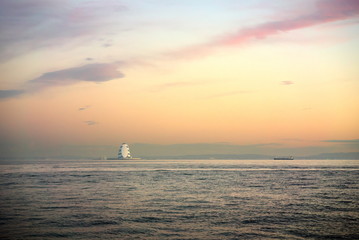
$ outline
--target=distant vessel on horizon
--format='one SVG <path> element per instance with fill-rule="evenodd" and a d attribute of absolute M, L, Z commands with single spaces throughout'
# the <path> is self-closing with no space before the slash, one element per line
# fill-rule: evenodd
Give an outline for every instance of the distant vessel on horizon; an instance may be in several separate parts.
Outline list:
<path fill-rule="evenodd" d="M 120 147 L 118 153 L 118 158 L 116 159 L 121 160 L 130 160 L 141 159 L 139 158 L 134 158 L 132 157 L 130 152 L 129 145 L 127 143 L 123 143 Z"/>
<path fill-rule="evenodd" d="M 289 156 L 285 157 L 274 157 L 274 160 L 294 160 L 294 157 L 292 156 Z"/>

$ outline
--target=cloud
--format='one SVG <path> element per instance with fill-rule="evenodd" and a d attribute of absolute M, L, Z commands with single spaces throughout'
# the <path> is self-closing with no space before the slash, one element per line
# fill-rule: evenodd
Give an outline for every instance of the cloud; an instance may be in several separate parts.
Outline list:
<path fill-rule="evenodd" d="M 281 84 L 284 85 L 291 85 L 295 83 L 292 81 L 281 81 Z"/>
<path fill-rule="evenodd" d="M 264 23 L 251 27 L 240 29 L 234 33 L 221 36 L 215 39 L 199 45 L 192 46 L 169 54 L 175 57 L 196 57 L 208 54 L 209 51 L 219 47 L 229 47 L 236 46 L 253 41 L 264 39 L 268 37 L 299 29 L 306 28 L 322 24 L 353 18 L 359 16 L 359 1 L 355 0 L 321 0 L 317 2 L 314 12 L 300 15 L 287 19 L 276 21 L 272 21 Z"/>
<path fill-rule="evenodd" d="M 0 90 L 0 99 L 3 99 L 16 97 L 24 93 L 24 91 L 22 90 Z"/>
<path fill-rule="evenodd" d="M 91 107 L 92 106 L 88 105 L 84 107 L 81 107 L 77 110 L 79 111 L 83 111 Z"/>
<path fill-rule="evenodd" d="M 96 0 L 90 1 L 58 1 L 36 0 L 0 0 L 0 27 L 1 31 L 0 40 L 0 60 L 7 60 L 36 49 L 67 44 L 76 39 L 80 39 L 87 40 L 92 37 L 101 34 L 107 34 L 110 30 L 112 26 L 121 26 L 121 19 L 118 12 L 127 10 L 127 7 L 123 5 L 120 1 L 113 0 L 103 1 Z"/>
<path fill-rule="evenodd" d="M 96 125 L 99 124 L 98 122 L 90 120 L 86 121 L 83 122 L 90 126 Z"/>
<path fill-rule="evenodd" d="M 118 78 L 123 78 L 124 74 L 118 71 L 119 63 L 95 63 L 93 64 L 88 64 L 83 66 L 65 69 L 57 71 L 49 72 L 45 73 L 39 77 L 31 80 L 27 82 L 27 88 L 31 91 L 36 91 L 45 88 L 54 86 L 65 85 L 71 84 L 79 82 L 104 82 L 112 80 Z"/>
<path fill-rule="evenodd" d="M 52 87 L 59 86 L 74 84 L 80 82 L 93 82 L 97 83 L 109 81 L 118 78 L 123 78 L 124 74 L 117 69 L 123 64 L 119 62 L 113 63 L 99 63 L 89 64 L 78 67 L 69 68 L 57 71 L 49 72 L 43 74 L 39 77 L 26 82 L 22 90 L 0 90 L 0 97 L 2 99 L 15 97 L 22 94 L 36 92 L 40 90 Z"/>
<path fill-rule="evenodd" d="M 111 47 L 113 45 L 109 43 L 108 43 L 101 45 L 105 48 Z"/>
<path fill-rule="evenodd" d="M 338 143 L 359 143 L 359 139 L 353 139 L 349 140 L 323 140 L 322 142 Z"/>

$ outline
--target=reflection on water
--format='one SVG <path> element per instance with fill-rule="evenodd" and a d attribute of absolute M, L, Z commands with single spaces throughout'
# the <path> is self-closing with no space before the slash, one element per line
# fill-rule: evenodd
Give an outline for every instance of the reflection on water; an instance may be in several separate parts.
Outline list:
<path fill-rule="evenodd" d="M 57 160 L 49 161 L 39 160 L 32 162 L 0 165 L 0 211 L 1 237 L 6 239 L 198 239 L 358 239 L 359 211 L 359 161 L 333 161 L 305 160 L 301 161 L 247 160 L 147 160 L 125 161 Z"/>

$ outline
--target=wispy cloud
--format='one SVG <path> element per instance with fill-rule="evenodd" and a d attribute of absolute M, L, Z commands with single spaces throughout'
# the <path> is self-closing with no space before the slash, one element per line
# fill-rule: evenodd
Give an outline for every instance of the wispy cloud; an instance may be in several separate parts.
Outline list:
<path fill-rule="evenodd" d="M 112 46 L 112 44 L 108 43 L 106 43 L 102 45 L 104 48 L 107 48 Z"/>
<path fill-rule="evenodd" d="M 78 111 L 82 111 L 86 110 L 92 106 L 88 105 L 87 106 L 81 107 L 78 109 Z"/>
<path fill-rule="evenodd" d="M 0 99 L 3 99 L 16 97 L 24 93 L 24 91 L 22 90 L 0 90 Z"/>
<path fill-rule="evenodd" d="M 284 85 L 291 85 L 295 83 L 292 81 L 281 81 L 281 84 Z"/>
<path fill-rule="evenodd" d="M 116 78 L 123 78 L 124 74 L 117 70 L 120 64 L 116 63 L 104 63 L 102 64 L 98 63 L 95 64 L 88 64 L 83 66 L 65 69 L 57 71 L 49 72 L 45 73 L 39 77 L 29 81 L 27 84 L 27 88 L 31 90 L 38 90 L 44 88 L 55 86 L 72 84 L 78 82 L 84 81 L 91 82 L 103 82 L 112 80 Z"/>
<path fill-rule="evenodd" d="M 9 98 L 17 96 L 23 94 L 36 92 L 43 89 L 52 87 L 59 86 L 74 84 L 80 82 L 93 82 L 97 83 L 109 81 L 114 79 L 123 78 L 124 74 L 117 69 L 123 64 L 116 61 L 116 63 L 99 63 L 89 64 L 78 67 L 69 68 L 61 70 L 51 72 L 43 73 L 40 77 L 30 80 L 26 82 L 23 89 L 19 90 L 0 90 L 0 98 Z"/>
<path fill-rule="evenodd" d="M 338 143 L 359 143 L 359 139 L 351 139 L 347 140 L 323 140 L 322 142 Z"/>
<path fill-rule="evenodd" d="M 83 122 L 90 126 L 96 125 L 99 124 L 98 122 L 90 120 L 86 121 Z"/>
<path fill-rule="evenodd" d="M 300 29 L 337 21 L 348 19 L 359 16 L 359 1 L 355 0 L 319 0 L 314 11 L 296 16 L 287 19 L 276 21 L 271 21 L 251 27 L 239 29 L 239 30 L 231 34 L 223 35 L 202 44 L 195 46 L 191 46 L 168 54 L 175 57 L 196 57 L 208 54 L 212 50 L 219 47 L 227 47 L 236 46 L 253 41 L 264 39 L 273 36 Z"/>

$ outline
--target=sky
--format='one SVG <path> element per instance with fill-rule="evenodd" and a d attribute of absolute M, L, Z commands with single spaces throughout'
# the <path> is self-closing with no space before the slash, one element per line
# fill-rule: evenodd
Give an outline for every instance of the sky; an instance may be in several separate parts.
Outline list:
<path fill-rule="evenodd" d="M 60 156 L 73 152 L 96 155 L 108 146 L 119 146 L 122 142 L 152 146 L 173 146 L 171 154 L 185 154 L 184 146 L 216 146 L 218 153 L 227 153 L 229 148 L 238 153 L 261 153 L 301 155 L 328 152 L 354 152 L 359 150 L 359 0 L 247 0 L 196 0 L 150 0 L 146 1 L 118 0 L 1 0 L 0 5 L 0 106 L 1 113 L 0 132 L 0 152 L 3 157 L 30 156 Z M 202 147 L 196 154 L 214 152 Z"/>

